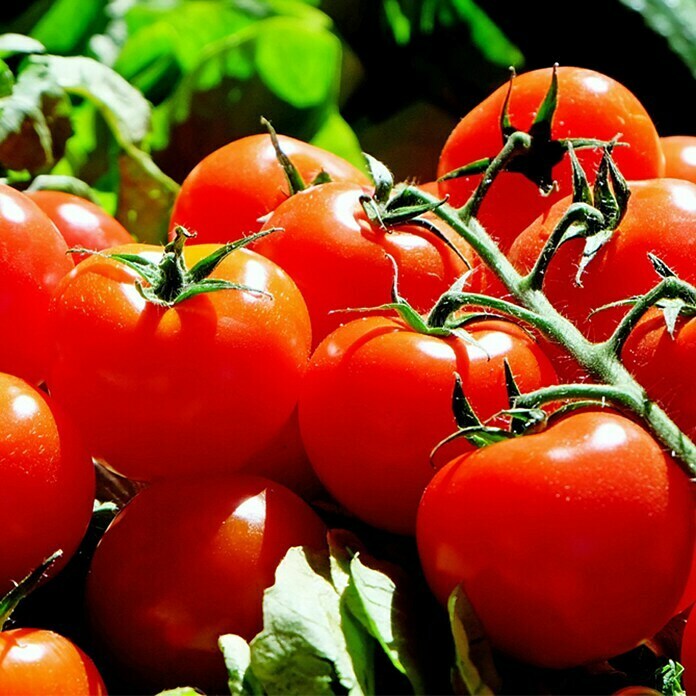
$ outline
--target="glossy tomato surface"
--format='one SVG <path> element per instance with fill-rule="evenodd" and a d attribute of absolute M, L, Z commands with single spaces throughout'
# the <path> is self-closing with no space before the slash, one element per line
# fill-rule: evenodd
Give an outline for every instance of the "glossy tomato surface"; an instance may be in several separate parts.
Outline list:
<path fill-rule="evenodd" d="M 580 665 L 622 654 L 656 633 L 671 617 L 685 587 L 694 540 L 694 510 L 688 478 L 644 429 L 621 415 L 598 411 L 570 415 L 541 433 L 498 443 L 457 459 L 439 471 L 427 487 L 419 509 L 417 535 L 420 556 L 429 584 L 442 603 L 460 582 L 494 647 L 534 665 L 558 668 Z"/>
<path fill-rule="evenodd" d="M 329 335 L 313 354 L 300 399 L 300 424 L 305 447 L 318 477 L 335 498 L 357 517 L 377 527 L 404 534 L 413 534 L 420 495 L 435 471 L 429 455 L 438 443 L 457 429 L 451 406 L 456 372 L 461 376 L 465 393 L 480 419 L 487 419 L 508 406 L 503 360 L 508 361 L 522 390 L 532 390 L 555 382 L 555 375 L 546 357 L 525 331 L 511 322 L 495 321 L 476 322 L 467 327 L 478 347 L 458 337 L 443 338 L 419 334 L 400 321 L 379 316 L 352 321 Z"/>
<path fill-rule="evenodd" d="M 617 164 L 627 179 L 641 179 L 662 176 L 664 169 L 664 159 L 657 131 L 649 115 L 635 96 L 624 86 L 610 77 L 586 68 L 562 66 L 558 69 L 558 102 L 552 125 L 552 139 L 590 138 L 608 141 L 617 136 L 628 146 L 615 148 L 614 153 Z M 571 169 L 566 155 L 551 171 L 557 187 L 550 195 L 542 196 L 537 185 L 518 172 L 503 172 L 494 183 L 480 210 L 479 219 L 504 250 L 508 249 L 518 234 L 538 216 L 572 190 Z M 465 116 L 454 129 L 442 150 L 438 170 L 438 177 L 482 158 L 496 156 L 504 144 L 500 129 L 500 118 L 508 88 L 506 83 Z M 515 129 L 528 131 L 551 82 L 552 68 L 529 71 L 514 78 L 509 106 L 510 119 Z M 456 206 L 464 204 L 481 179 L 480 174 L 440 182 L 440 195 L 449 195 L 451 203 Z M 589 177 L 593 179 L 601 154 L 600 150 L 590 149 L 576 152 Z"/>
<path fill-rule="evenodd" d="M 550 263 L 543 287 L 545 293 L 558 310 L 579 326 L 590 338 L 598 340 L 607 338 L 626 310 L 626 306 L 609 309 L 591 315 L 592 311 L 607 304 L 647 292 L 661 281 L 647 255 L 652 252 L 686 282 L 696 283 L 696 184 L 682 180 L 661 178 L 630 183 L 631 194 L 625 216 L 610 240 L 597 254 L 587 267 L 581 279 L 582 285 L 576 284 L 575 277 L 583 249 L 583 240 L 572 240 L 562 245 Z M 567 198 L 552 207 L 550 211 L 533 222 L 518 238 L 510 251 L 509 258 L 522 273 L 532 268 L 547 239 L 571 203 L 571 199 Z"/>
<path fill-rule="evenodd" d="M 126 229 L 113 217 L 93 202 L 72 194 L 61 191 L 41 190 L 26 193 L 46 214 L 56 226 L 70 248 L 80 247 L 96 251 L 135 241 Z M 85 259 L 87 254 L 75 254 L 71 256 L 75 263 Z"/>
<path fill-rule="evenodd" d="M 63 550 L 63 557 L 51 567 L 51 574 L 64 565 L 80 544 L 92 514 L 95 485 L 93 465 L 75 427 L 47 396 L 19 378 L 0 373 L 0 489 L 3 493 L 0 510 L 0 596 L 4 594 L 58 550 Z"/>
<path fill-rule="evenodd" d="M 3 338 L 0 344 L 0 371 L 15 374 L 37 385 L 44 379 L 51 348 L 47 328 L 47 312 L 51 295 L 58 283 L 75 265 L 67 253 L 68 247 L 55 226 L 42 210 L 24 194 L 4 185 L 0 185 L 0 264 L 2 268 L 2 285 L 0 291 L 0 332 Z"/>
<path fill-rule="evenodd" d="M 184 180 L 172 213 L 170 230 L 179 224 L 197 234 L 197 242 L 223 243 L 241 238 L 260 229 L 262 224 L 260 220 L 290 196 L 290 189 L 283 169 L 279 163 L 269 135 L 259 134 L 235 140 L 205 157 Z M 348 181 L 367 186 L 371 184 L 365 173 L 341 158 L 325 150 L 286 136 L 279 136 L 280 146 L 298 170 L 305 183 L 309 184 L 322 172 L 326 172 L 335 181 Z"/>
<path fill-rule="evenodd" d="M 66 638 L 48 630 L 22 628 L 0 632 L 0 693 L 10 696 L 36 696 L 44 694 L 55 696 L 106 696 L 107 690 L 99 673 L 91 659 L 79 648 Z"/>
<path fill-rule="evenodd" d="M 85 434 L 91 453 L 117 472 L 140 481 L 190 473 L 238 470 L 276 435 L 295 409 L 301 380 L 308 361 L 311 338 L 306 306 L 294 283 L 276 264 L 250 251 L 239 249 L 224 259 L 210 277 L 241 283 L 261 292 L 223 290 L 191 297 L 169 308 L 146 301 L 136 289 L 136 273 L 112 259 L 95 256 L 79 264 L 58 289 L 51 310 L 56 349 L 47 382 L 56 399 L 61 402 Z M 190 267 L 213 251 L 213 245 L 198 245 L 186 248 L 185 259 Z M 159 259 L 162 248 L 133 245 L 117 249 Z"/>
<path fill-rule="evenodd" d="M 263 230 L 275 227 L 280 229 L 254 243 L 254 250 L 278 263 L 296 282 L 306 300 L 311 319 L 315 345 L 338 326 L 355 317 L 339 310 L 374 307 L 391 301 L 391 290 L 394 279 L 394 268 L 387 255 L 394 259 L 398 267 L 400 293 L 419 311 L 428 311 L 436 300 L 467 268 L 467 264 L 443 241 L 426 229 L 413 225 L 387 230 L 370 222 L 360 202 L 365 193 L 363 187 L 348 183 L 328 183 L 297 194 L 277 208 L 265 224 Z M 464 242 L 442 226 L 442 232 L 450 238 L 470 265 L 475 264 L 473 251 Z"/>
<path fill-rule="evenodd" d="M 209 693 L 223 693 L 227 674 L 217 642 L 220 635 L 232 633 L 249 640 L 262 628 L 262 597 L 264 589 L 273 584 L 276 566 L 291 546 L 305 545 L 320 550 L 325 544 L 325 527 L 319 518 L 303 501 L 283 487 L 260 477 L 239 476 L 154 483 L 134 498 L 116 518 L 99 543 L 91 566 L 87 591 L 89 619 L 106 657 L 138 684 L 147 684 L 159 690 L 184 684 L 203 688 Z"/>
<path fill-rule="evenodd" d="M 661 137 L 661 144 L 663 152 L 665 156 L 665 177 L 683 179 L 696 183 L 696 136 L 682 135 Z"/>

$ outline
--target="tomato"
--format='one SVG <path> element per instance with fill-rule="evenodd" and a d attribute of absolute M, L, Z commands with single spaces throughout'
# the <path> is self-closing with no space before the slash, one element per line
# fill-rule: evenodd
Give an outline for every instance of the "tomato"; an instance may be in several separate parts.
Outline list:
<path fill-rule="evenodd" d="M 683 683 L 687 694 L 691 694 L 696 693 L 696 615 L 692 610 L 687 619 L 682 638 L 680 662 L 684 668 L 683 677 Z"/>
<path fill-rule="evenodd" d="M 61 191 L 39 190 L 26 193 L 48 216 L 56 226 L 69 247 L 82 247 L 92 250 L 101 250 L 115 246 L 132 242 L 133 238 L 119 222 L 100 207 L 92 202 L 78 196 Z M 73 259 L 76 264 L 89 254 L 74 254 Z"/>
<path fill-rule="evenodd" d="M 192 170 L 183 183 L 172 213 L 170 230 L 179 224 L 196 233 L 198 242 L 212 242 L 223 243 L 238 239 L 258 230 L 261 225 L 260 219 L 273 210 L 291 194 L 283 169 L 279 163 L 269 135 L 259 134 L 235 140 L 207 156 Z M 280 146 L 298 170 L 305 183 L 309 184 L 322 172 L 327 172 L 334 181 L 349 181 L 368 186 L 370 182 L 365 174 L 343 159 L 325 150 L 286 136 L 278 136 Z"/>
<path fill-rule="evenodd" d="M 582 276 L 582 287 L 574 281 L 584 242 L 579 239 L 566 242 L 552 258 L 542 289 L 557 309 L 575 323 L 593 340 L 606 339 L 626 310 L 626 306 L 602 311 L 590 316 L 591 311 L 609 303 L 647 292 L 660 281 L 648 257 L 649 252 L 655 254 L 684 280 L 692 283 L 696 282 L 696 184 L 680 180 L 663 178 L 630 183 L 631 194 L 625 216 L 608 243 L 599 251 Z M 571 198 L 566 198 L 553 206 L 550 211 L 533 222 L 516 240 L 509 253 L 510 260 L 522 272 L 530 271 L 551 232 L 571 203 Z"/>
<path fill-rule="evenodd" d="M 48 630 L 22 628 L 0 632 L 0 693 L 15 696 L 36 696 L 42 694 L 49 694 L 57 696 L 106 696 L 107 691 L 99 672 L 90 658 L 67 638 Z"/>
<path fill-rule="evenodd" d="M 676 136 L 661 137 L 661 144 L 663 152 L 665 156 L 665 177 L 683 179 L 696 183 L 696 136 L 676 135 Z"/>
<path fill-rule="evenodd" d="M 493 645 L 505 653 L 538 666 L 562 668 L 603 660 L 628 651 L 658 631 L 671 618 L 685 586 L 694 540 L 694 510 L 689 480 L 655 440 L 641 426 L 614 412 L 588 411 L 566 417 L 541 433 L 501 442 L 456 459 L 439 471 L 425 490 L 416 523 L 418 547 L 425 575 L 436 596 L 444 603 L 456 585 L 461 584 Z"/>
<path fill-rule="evenodd" d="M 51 400 L 32 386 L 15 376 L 0 373 L 0 488 L 3 492 L 0 516 L 0 595 L 4 594 L 60 548 L 64 551 L 62 559 L 51 567 L 51 573 L 63 566 L 79 545 L 91 517 L 95 487 L 95 477 L 92 463 L 75 428 Z"/>
<path fill-rule="evenodd" d="M 262 628 L 261 602 L 264 589 L 273 584 L 275 568 L 290 547 L 304 545 L 319 549 L 325 545 L 325 528 L 320 519 L 302 500 L 280 485 L 259 477 L 241 475 L 155 483 L 140 493 L 120 512 L 99 543 L 88 577 L 87 596 L 88 613 L 95 637 L 107 655 L 124 673 L 158 689 L 188 685 L 201 687 L 210 693 L 223 693 L 227 673 L 216 641 L 221 634 L 232 633 L 249 640 Z"/>
<path fill-rule="evenodd" d="M 627 146 L 614 148 L 615 160 L 627 179 L 643 179 L 661 176 L 664 169 L 664 160 L 657 131 L 648 114 L 638 100 L 625 86 L 605 75 L 588 69 L 575 67 L 559 67 L 558 72 L 558 101 L 550 135 L 553 139 L 574 138 L 590 138 L 608 141 L 618 135 Z M 571 193 L 572 185 L 569 158 L 565 156 L 552 168 L 552 177 L 558 186 L 548 195 L 542 196 L 537 185 L 521 173 L 504 171 L 492 185 L 480 210 L 479 219 L 505 252 L 517 235 L 538 216 L 563 197 Z M 503 146 L 500 119 L 509 85 L 503 85 L 466 115 L 453 130 L 442 150 L 438 170 L 438 177 L 482 158 L 496 156 Z M 510 121 L 518 130 L 528 130 L 551 83 L 552 69 L 548 68 L 525 73 L 514 78 L 509 107 Z M 450 195 L 450 202 L 457 207 L 464 204 L 481 179 L 481 174 L 440 182 L 440 195 Z M 597 149 L 577 150 L 578 157 L 588 175 L 592 177 L 597 168 L 601 154 Z"/>
<path fill-rule="evenodd" d="M 332 311 L 350 308 L 374 307 L 390 301 L 395 269 L 386 254 L 392 255 L 398 265 L 400 293 L 419 311 L 429 310 L 436 300 L 468 267 L 448 245 L 430 231 L 415 225 L 406 225 L 390 231 L 370 222 L 360 202 L 365 193 L 363 187 L 348 183 L 329 183 L 300 192 L 279 206 L 269 218 L 262 229 L 281 228 L 278 232 L 270 234 L 254 243 L 254 250 L 271 259 L 287 271 L 297 284 L 306 300 L 311 319 L 315 345 L 339 325 L 353 318 L 350 314 Z M 473 251 L 458 237 L 441 223 L 432 221 L 454 243 L 471 266 L 475 265 Z M 475 290 L 477 286 L 470 284 L 467 289 Z"/>
<path fill-rule="evenodd" d="M 400 320 L 371 316 L 348 323 L 327 337 L 313 355 L 300 398 L 300 426 L 308 456 L 320 480 L 339 502 L 362 520 L 381 528 L 405 534 L 413 534 L 419 498 L 434 472 L 429 455 L 438 443 L 457 429 L 451 405 L 455 371 L 461 375 L 465 392 L 480 419 L 489 418 L 508 405 L 503 362 L 507 359 L 523 391 L 554 383 L 556 376 L 540 349 L 521 327 L 506 321 L 478 321 L 467 328 L 480 347 L 476 347 L 457 337 L 443 338 L 416 333 Z"/>
<path fill-rule="evenodd" d="M 269 260 L 245 249 L 237 249 L 219 264 L 210 278 L 242 283 L 266 294 L 244 290 L 225 290 L 193 296 L 169 308 L 145 300 L 136 289 L 136 272 L 112 259 L 94 256 L 79 264 L 58 288 L 50 310 L 56 346 L 47 381 L 50 390 L 80 426 L 92 454 L 121 475 L 140 480 L 198 472 L 237 470 L 276 436 L 293 412 L 309 356 L 311 333 L 305 302 L 289 276 Z M 184 257 L 189 268 L 217 248 L 206 244 L 186 247 Z M 162 248 L 128 244 L 116 250 L 161 259 Z"/>
<path fill-rule="evenodd" d="M 67 254 L 67 245 L 53 223 L 27 196 L 5 185 L 0 185 L 0 264 L 2 268 L 2 288 L 0 292 L 0 333 L 3 337 L 0 343 L 0 371 L 15 374 L 36 384 L 42 381 L 51 349 L 47 331 L 47 312 L 51 295 L 61 278 L 73 268 L 74 264 Z"/>

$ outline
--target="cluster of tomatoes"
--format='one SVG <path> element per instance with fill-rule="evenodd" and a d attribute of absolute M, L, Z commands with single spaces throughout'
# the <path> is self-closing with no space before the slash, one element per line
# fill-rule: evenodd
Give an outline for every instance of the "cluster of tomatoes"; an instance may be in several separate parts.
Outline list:
<path fill-rule="evenodd" d="M 202 160 L 185 180 L 172 214 L 170 240 L 165 248 L 136 244 L 116 222 L 90 203 L 62 193 L 0 189 L 0 256 L 3 261 L 0 361 L 0 484 L 6 493 L 0 511 L 0 592 L 6 592 L 58 549 L 64 557 L 48 571 L 55 574 L 78 547 L 90 520 L 95 494 L 94 460 L 144 486 L 108 527 L 94 554 L 86 589 L 86 611 L 98 655 L 148 689 L 191 685 L 216 691 L 225 687 L 225 670 L 216 639 L 229 632 L 249 640 L 262 628 L 261 599 L 288 547 L 325 545 L 325 524 L 306 500 L 329 498 L 364 523 L 399 535 L 416 535 L 424 576 L 442 603 L 461 584 L 495 649 L 531 664 L 557 668 L 606 660 L 640 645 L 696 599 L 696 565 L 691 572 L 696 525 L 689 479 L 638 420 L 599 406 L 565 414 L 542 431 L 484 446 L 435 447 L 458 429 L 451 398 L 457 375 L 470 409 L 487 425 L 506 427 L 511 375 L 522 393 L 587 376 L 573 358 L 519 321 L 477 312 L 461 330 L 432 307 L 461 278 L 467 290 L 505 297 L 506 290 L 467 243 L 431 211 L 385 225 L 380 216 L 383 192 L 360 170 L 322 149 L 282 136 L 257 135 L 233 142 Z M 495 179 L 476 216 L 519 272 L 529 272 L 570 203 L 572 176 L 565 140 L 581 138 L 617 142 L 613 157 L 632 189 L 627 209 L 617 229 L 575 282 L 585 239 L 570 239 L 551 259 L 542 289 L 553 305 L 594 341 L 607 341 L 627 308 L 594 309 L 648 292 L 659 281 L 647 254 L 654 254 L 682 280 L 696 284 L 696 164 L 688 160 L 694 141 L 661 140 L 648 114 L 629 91 L 608 77 L 585 69 L 559 68 L 557 101 L 549 133 L 537 117 L 549 89 L 551 69 L 524 74 L 494 93 L 459 123 L 442 150 L 439 175 L 499 153 L 507 130 L 529 131 L 539 145 Z M 696 435 L 696 409 L 691 398 L 693 307 L 682 301 L 670 324 L 657 306 L 641 320 L 622 347 L 625 365 L 687 435 Z M 0 692 L 25 693 L 32 631 L 0 632 Z M 465 205 L 482 178 L 476 172 L 422 186 L 456 206 Z M 90 660 L 72 646 L 82 671 L 65 681 L 65 693 L 106 693 Z M 580 148 L 576 157 L 592 179 L 602 152 Z M 696 671 L 696 641 L 686 631 L 684 661 Z M 60 678 L 52 672 L 51 692 L 58 692 Z M 68 246 L 91 249 L 69 256 Z"/>

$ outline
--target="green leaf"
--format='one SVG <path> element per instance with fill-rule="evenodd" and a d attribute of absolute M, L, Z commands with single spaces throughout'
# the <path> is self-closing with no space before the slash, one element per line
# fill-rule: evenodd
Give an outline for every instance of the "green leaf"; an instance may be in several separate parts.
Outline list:
<path fill-rule="evenodd" d="M 687 696 L 682 683 L 682 676 L 685 668 L 679 662 L 669 659 L 667 663 L 656 672 L 657 687 L 664 696 Z"/>
<path fill-rule="evenodd" d="M 228 686 L 231 696 L 260 696 L 264 694 L 264 690 L 251 670 L 251 653 L 249 644 L 240 636 L 228 634 L 220 637 L 218 643 L 223 655 L 228 675 Z"/>
<path fill-rule="evenodd" d="M 85 182 L 75 177 L 62 175 L 55 175 L 49 174 L 36 176 L 27 188 L 28 191 L 38 191 L 42 190 L 61 191 L 73 194 L 91 201 L 98 204 L 99 200 L 91 187 Z"/>
<path fill-rule="evenodd" d="M 15 82 L 13 73 L 4 61 L 0 58 L 0 99 L 10 95 L 11 95 Z"/>
<path fill-rule="evenodd" d="M 332 580 L 330 567 L 325 554 L 316 554 L 297 547 L 290 549 L 276 571 L 276 582 L 263 596 L 264 630 L 251 641 L 251 665 L 253 672 L 269 694 L 334 694 L 337 689 L 352 695 L 373 693 L 371 661 L 372 639 L 359 630 L 359 625 L 342 607 L 341 597 Z"/>
<path fill-rule="evenodd" d="M 256 43 L 255 62 L 259 76 L 270 91 L 289 104 L 300 109 L 310 108 L 322 104 L 334 94 L 339 83 L 342 50 L 340 40 L 333 34 L 319 27 L 308 25 L 299 20 L 286 17 L 278 17 L 264 21 L 261 25 Z"/>
<path fill-rule="evenodd" d="M 159 692 L 156 696 L 199 696 L 203 693 L 192 687 L 178 687 L 176 688 L 167 690 Z"/>
<path fill-rule="evenodd" d="M 624 5 L 642 15 L 645 22 L 651 29 L 665 38 L 673 52 L 677 53 L 696 78 L 696 3 L 692 0 L 620 0 Z"/>
<path fill-rule="evenodd" d="M 44 45 L 39 41 L 34 38 L 20 34 L 12 33 L 0 34 L 0 56 L 5 57 L 17 54 L 21 54 L 44 53 L 46 50 Z"/>
<path fill-rule="evenodd" d="M 364 171 L 365 162 L 359 140 L 355 133 L 345 119 L 340 114 L 337 107 L 330 108 L 325 118 L 316 131 L 310 141 L 313 145 L 330 151 L 342 157 Z"/>
<path fill-rule="evenodd" d="M 50 7 L 41 17 L 31 31 L 32 37 L 42 43 L 49 53 L 65 54 L 78 53 L 82 52 L 86 46 L 88 38 L 106 25 L 107 19 L 105 14 L 106 0 L 54 0 Z"/>
<path fill-rule="evenodd" d="M 150 107 L 143 95 L 112 69 L 90 58 L 82 57 L 39 56 L 30 58 L 37 65 L 43 65 L 63 89 L 69 93 L 85 99 L 94 104 L 106 121 L 120 146 L 135 145 L 142 143 L 148 133 L 150 121 Z"/>
<path fill-rule="evenodd" d="M 489 644 L 485 637 L 481 625 L 464 593 L 459 586 L 453 592 L 448 601 L 448 609 L 456 653 L 452 680 L 455 693 L 472 696 L 493 694 L 500 688 L 500 679 L 495 669 Z"/>

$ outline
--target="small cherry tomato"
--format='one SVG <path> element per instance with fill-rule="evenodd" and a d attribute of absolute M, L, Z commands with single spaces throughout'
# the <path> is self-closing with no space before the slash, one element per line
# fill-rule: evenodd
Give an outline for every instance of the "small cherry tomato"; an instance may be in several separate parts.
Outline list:
<path fill-rule="evenodd" d="M 577 666 L 623 654 L 656 633 L 671 618 L 686 584 L 694 541 L 694 509 L 689 479 L 651 436 L 638 424 L 613 412 L 586 411 L 563 418 L 543 432 L 497 443 L 453 460 L 437 473 L 424 492 L 418 515 L 417 541 L 424 572 L 436 596 L 443 602 L 460 583 L 493 646 L 527 663 L 554 668 Z"/>
<path fill-rule="evenodd" d="M 187 176 L 176 199 L 171 218 L 171 230 L 180 225 L 197 234 L 197 242 L 224 243 L 238 239 L 260 229 L 264 217 L 290 196 L 290 189 L 269 135 L 259 134 L 235 140 L 205 157 Z M 348 181 L 367 186 L 371 184 L 367 176 L 347 161 L 327 151 L 296 139 L 280 135 L 278 139 L 283 152 L 289 157 L 307 185 L 324 171 L 335 181 Z"/>
<path fill-rule="evenodd" d="M 2 285 L 0 291 L 0 371 L 15 374 L 35 384 L 39 383 L 45 378 L 46 364 L 52 352 L 47 329 L 47 315 L 50 298 L 58 283 L 75 265 L 67 253 L 68 247 L 55 226 L 42 210 L 23 193 L 4 185 L 0 185 L 0 262 L 2 266 Z"/>
<path fill-rule="evenodd" d="M 96 251 L 135 241 L 126 229 L 113 217 L 93 202 L 72 194 L 61 191 L 39 190 L 26 193 L 48 216 L 56 226 L 69 247 L 81 247 Z M 76 264 L 89 254 L 73 254 L 73 259 Z"/>
<path fill-rule="evenodd" d="M 290 547 L 304 545 L 321 550 L 326 544 L 324 524 L 308 505 L 284 487 L 263 478 L 240 475 L 154 483 L 136 496 L 119 514 L 99 542 L 88 577 L 87 607 L 95 639 L 115 665 L 139 682 L 160 689 L 188 685 L 221 694 L 226 684 L 226 670 L 217 643 L 218 637 L 229 632 L 250 640 L 262 627 L 262 598 L 264 590 L 273 584 L 276 567 Z"/>
<path fill-rule="evenodd" d="M 0 693 L 10 696 L 37 696 L 48 693 L 52 696 L 107 696 L 107 690 L 99 673 L 91 659 L 79 648 L 67 638 L 48 630 L 22 628 L 0 632 Z"/>
<path fill-rule="evenodd" d="M 3 497 L 0 511 L 0 594 L 4 594 L 58 550 L 63 550 L 63 557 L 51 567 L 51 573 L 64 565 L 80 544 L 92 514 L 95 485 L 94 468 L 80 437 L 74 426 L 50 398 L 19 378 L 0 373 L 0 488 Z"/>
<path fill-rule="evenodd" d="M 641 103 L 626 87 L 606 75 L 584 68 L 561 66 L 558 70 L 558 99 L 550 136 L 555 140 L 570 138 L 589 138 L 609 141 L 617 136 L 629 146 L 615 148 L 614 153 L 619 168 L 627 179 L 642 179 L 662 176 L 664 169 L 664 158 L 655 126 Z M 480 210 L 479 219 L 505 252 L 516 236 L 536 218 L 560 199 L 572 192 L 570 160 L 559 151 L 548 162 L 552 163 L 551 177 L 558 185 L 547 195 L 541 195 L 538 185 L 517 171 L 504 171 L 492 185 Z M 442 151 L 438 169 L 438 177 L 483 158 L 496 156 L 503 146 L 500 119 L 509 86 L 503 85 L 466 115 L 453 130 Z M 519 130 L 529 130 L 551 83 L 552 68 L 526 72 L 514 78 L 509 103 L 509 116 L 514 127 Z M 451 203 L 456 206 L 464 204 L 481 179 L 480 174 L 440 182 L 440 195 L 449 195 Z M 597 170 L 601 153 L 597 148 L 577 150 L 577 156 L 588 174 Z M 533 169 L 540 163 L 535 160 Z"/>

